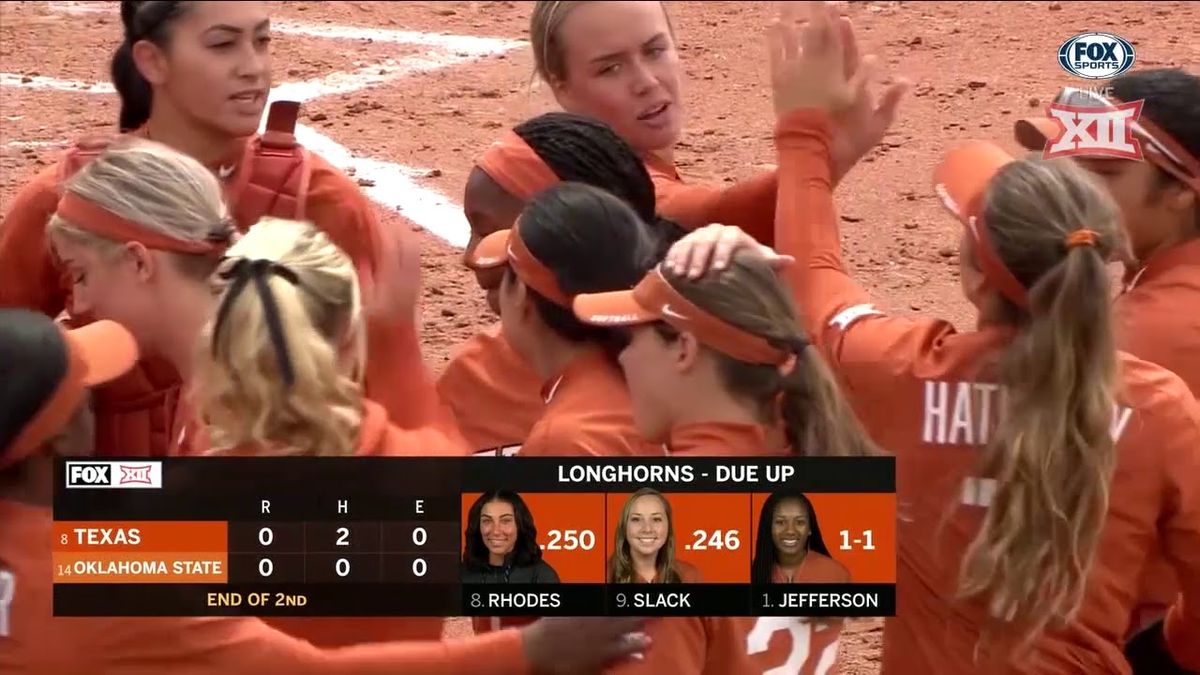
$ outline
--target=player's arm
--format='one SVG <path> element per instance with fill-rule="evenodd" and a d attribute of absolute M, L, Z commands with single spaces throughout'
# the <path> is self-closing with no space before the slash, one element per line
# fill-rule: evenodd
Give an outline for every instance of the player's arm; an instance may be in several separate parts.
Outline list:
<path fill-rule="evenodd" d="M 738 226 L 759 240 L 768 243 L 772 240 L 778 178 L 776 171 L 763 172 L 727 187 L 701 184 L 686 184 L 659 172 L 651 172 L 656 191 L 658 213 L 692 230 L 713 223 L 719 223 Z"/>
<path fill-rule="evenodd" d="M 851 380 L 875 381 L 889 369 L 902 369 L 932 351 L 941 339 L 954 331 L 950 323 L 934 320 L 913 320 L 889 316 L 874 306 L 868 291 L 846 271 L 841 254 L 841 244 L 833 192 L 830 161 L 831 123 L 827 113 L 812 109 L 798 109 L 781 116 L 776 131 L 781 189 L 778 196 L 776 242 L 778 253 L 794 257 L 796 262 L 783 270 L 809 334 L 823 349 L 832 363 Z M 852 377 L 861 370 L 864 378 Z"/>
<path fill-rule="evenodd" d="M 383 228 L 372 205 L 356 184 L 320 157 L 313 156 L 310 189 L 306 202 L 306 215 L 348 255 L 359 272 L 365 302 L 387 311 L 369 311 L 366 316 L 367 338 L 366 395 L 386 409 L 390 420 L 398 427 L 411 429 L 437 422 L 440 409 L 433 379 L 422 358 L 420 347 L 417 304 L 420 284 L 419 244 L 406 228 Z"/>
<path fill-rule="evenodd" d="M 1163 625 L 1163 636 L 1169 653 L 1180 666 L 1189 671 L 1200 672 L 1200 480 L 1200 404 L 1188 397 L 1183 423 L 1169 428 L 1180 430 L 1171 434 L 1161 453 L 1167 465 L 1164 472 L 1167 488 L 1165 499 L 1166 512 L 1163 520 L 1163 547 L 1176 569 L 1181 591 L 1177 602 L 1168 612 Z"/>
<path fill-rule="evenodd" d="M 0 221 L 0 307 L 21 307 L 42 312 L 49 316 L 57 316 L 64 308 L 66 296 L 60 271 L 54 263 L 48 244 L 46 229 L 50 218 L 56 210 L 59 197 L 57 187 L 59 169 L 57 163 L 38 174 L 17 193 Z"/>

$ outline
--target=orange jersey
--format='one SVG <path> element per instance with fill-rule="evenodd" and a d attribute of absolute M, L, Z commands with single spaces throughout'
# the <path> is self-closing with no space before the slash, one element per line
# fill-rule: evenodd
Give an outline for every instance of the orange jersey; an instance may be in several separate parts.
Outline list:
<path fill-rule="evenodd" d="M 611 675 L 656 675 L 663 673 L 681 675 L 831 675 L 837 672 L 836 663 L 843 621 L 839 619 L 772 617 L 672 617 L 653 620 L 648 624 L 647 632 L 653 642 L 642 661 L 625 664 L 606 670 Z"/>
<path fill-rule="evenodd" d="M 1138 357 L 1165 367 L 1179 375 L 1187 384 L 1194 395 L 1200 397 L 1200 239 L 1194 239 L 1157 254 L 1133 277 L 1115 303 L 1119 348 Z M 1161 618 L 1177 596 L 1179 585 L 1170 563 L 1160 550 L 1143 574 L 1141 600 L 1130 629 L 1133 633 Z"/>
<path fill-rule="evenodd" d="M 776 171 L 764 172 L 728 187 L 700 184 L 685 183 L 673 164 L 652 155 L 645 159 L 645 165 L 655 186 L 658 214 L 677 222 L 685 228 L 691 230 L 715 223 L 738 226 L 762 242 L 770 243 L 774 236 L 775 207 L 778 178 Z"/>
<path fill-rule="evenodd" d="M 0 224 L 0 307 L 27 307 L 54 316 L 69 308 L 70 283 L 50 252 L 45 230 L 61 196 L 61 165 L 55 164 L 40 172 L 17 194 Z M 179 394 L 179 377 L 171 366 L 147 356 L 132 373 L 92 392 L 96 413 L 97 455 L 165 456 L 175 441 L 173 420 Z M 436 402 L 431 400 L 432 379 L 421 360 L 415 317 L 406 323 L 368 321 L 367 394 L 385 405 L 397 425 L 408 428 L 422 425 L 435 414 Z M 353 261 L 356 267 L 370 275 L 382 235 L 407 237 L 403 245 L 416 245 L 412 236 L 399 232 L 383 233 L 371 206 L 355 183 L 321 157 L 312 154 L 304 217 L 316 223 Z M 398 370 L 405 374 L 384 386 L 375 385 L 381 372 L 390 373 Z"/>
<path fill-rule="evenodd" d="M 1166 619 L 1165 636 L 1173 655 L 1186 668 L 1200 668 L 1200 465 L 1200 408 L 1178 375 L 1125 354 L 1120 354 L 1120 388 L 1112 430 L 1117 442 L 1116 466 L 1110 488 L 1109 506 L 1079 612 L 1066 628 L 1046 632 L 1020 660 L 1008 663 L 979 643 L 986 618 L 983 604 L 955 602 L 956 584 L 962 554 L 974 539 L 995 486 L 993 480 L 972 475 L 1001 409 L 1000 388 L 987 367 L 1011 340 L 1012 329 L 998 328 L 959 334 L 947 321 L 894 318 L 873 307 L 867 293 L 843 269 L 829 174 L 827 116 L 803 110 L 782 119 L 777 131 L 781 180 L 777 241 L 781 253 L 794 255 L 798 262 L 788 272 L 811 333 L 820 343 L 877 444 L 895 454 L 899 506 L 897 616 L 885 622 L 884 673 L 1128 673 L 1121 647 L 1142 574 L 1155 541 L 1161 544 L 1180 575 L 1182 595 Z"/>
<path fill-rule="evenodd" d="M 847 568 L 839 562 L 832 558 L 814 551 L 809 551 L 799 567 L 790 576 L 784 570 L 777 566 L 772 570 L 772 583 L 815 583 L 850 583 L 852 579 Z"/>
<path fill-rule="evenodd" d="M 1132 279 L 1115 303 L 1119 348 L 1140 358 L 1161 365 L 1179 375 L 1196 396 L 1200 398 L 1200 237 L 1166 250 L 1153 257 Z"/>
<path fill-rule="evenodd" d="M 350 618 L 328 617 L 271 617 L 264 619 L 265 623 L 296 637 L 304 639 L 319 647 L 336 647 L 367 643 L 400 640 L 438 640 L 442 633 L 445 619 L 437 617 L 356 617 Z M 371 401 L 365 401 L 357 456 L 462 456 L 466 452 L 459 439 L 446 435 L 434 426 L 420 429 L 401 429 L 388 423 L 387 414 L 381 406 Z M 253 456 L 267 454 L 258 446 L 242 446 L 228 451 L 221 451 L 220 455 Z"/>
<path fill-rule="evenodd" d="M 545 405 L 540 392 L 542 380 L 525 360 L 509 345 L 497 323 L 469 339 L 459 346 L 437 382 L 438 395 L 458 421 L 460 430 L 472 452 L 478 452 L 512 446 L 520 446 L 544 411 Z"/>
<path fill-rule="evenodd" d="M 592 350 L 578 356 L 557 376 L 543 386 L 543 398 L 546 408 L 519 451 L 518 456 L 559 456 L 582 455 L 604 456 L 664 454 L 663 449 L 641 439 L 634 425 L 631 400 L 621 371 L 601 350 Z"/>
<path fill-rule="evenodd" d="M 0 672 L 15 675 L 75 675 L 88 671 L 116 675 L 210 675 L 264 675 L 272 672 L 293 675 L 391 675 L 398 672 L 429 675 L 456 675 L 469 672 L 496 675 L 523 675 L 530 672 L 520 635 L 512 630 L 466 641 L 373 644 L 326 651 L 277 631 L 256 618 L 54 618 L 51 574 L 53 528 L 51 510 L 0 499 L 0 643 Z"/>

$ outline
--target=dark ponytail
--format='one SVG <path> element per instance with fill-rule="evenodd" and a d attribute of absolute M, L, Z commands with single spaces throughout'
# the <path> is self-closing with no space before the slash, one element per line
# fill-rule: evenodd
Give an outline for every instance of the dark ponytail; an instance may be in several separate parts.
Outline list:
<path fill-rule="evenodd" d="M 646 225 L 625 201 L 602 189 L 579 183 L 563 182 L 537 195 L 528 203 L 519 220 L 522 238 L 531 253 L 554 273 L 561 289 L 569 295 L 631 289 L 653 267 L 656 244 Z M 528 288 L 540 318 L 560 336 L 573 342 L 592 342 L 600 345 L 615 356 L 624 345 L 622 332 L 584 324 L 575 315 L 571 308 L 558 305 Z"/>
<path fill-rule="evenodd" d="M 113 54 L 110 66 L 110 77 L 121 101 L 119 117 L 119 131 L 123 133 L 135 130 L 147 122 L 151 113 L 153 94 L 150 84 L 139 71 L 134 61 L 132 51 L 134 44 L 143 39 L 148 40 L 161 47 L 167 46 L 169 27 L 186 12 L 189 2 L 158 0 L 140 1 L 122 0 L 120 12 L 124 30 L 124 39 Z"/>

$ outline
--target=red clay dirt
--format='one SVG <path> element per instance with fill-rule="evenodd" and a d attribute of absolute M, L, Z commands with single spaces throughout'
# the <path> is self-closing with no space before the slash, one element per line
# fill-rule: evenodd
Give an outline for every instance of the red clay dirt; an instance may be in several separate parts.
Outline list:
<path fill-rule="evenodd" d="M 887 140 L 847 177 L 838 190 L 847 262 L 882 305 L 900 313 L 938 314 L 967 328 L 972 317 L 958 290 L 956 251 L 960 227 L 942 210 L 932 193 L 930 175 L 940 151 L 955 141 L 978 137 L 1002 141 L 1012 150 L 1011 124 L 1019 116 L 1039 112 L 1062 85 L 1087 84 L 1060 69 L 1055 55 L 1061 42 L 1082 31 L 1109 31 L 1130 40 L 1137 49 L 1137 67 L 1172 65 L 1194 68 L 1200 59 L 1200 4 L 1183 2 L 1012 2 L 848 2 L 841 7 L 853 19 L 864 51 L 881 55 L 888 75 L 909 77 L 916 84 Z M 463 182 L 474 157 L 503 129 L 555 106 L 544 88 L 531 87 L 532 56 L 528 47 L 305 105 L 305 121 L 358 154 L 431 170 L 423 182 L 460 202 Z M 690 180 L 732 181 L 773 163 L 772 112 L 761 34 L 772 9 L 767 2 L 669 2 L 685 68 L 689 120 L 678 156 Z M 88 81 L 107 81 L 108 58 L 121 36 L 117 15 L 64 15 L 42 2 L 0 3 L 0 72 Z M 55 148 L 23 144 L 32 140 L 53 143 L 112 128 L 117 110 L 114 96 L 0 87 L 0 210 L 6 210 L 16 190 L 30 175 L 55 158 Z M 290 2 L 273 4 L 277 18 L 299 22 L 525 39 L 531 2 Z M 494 320 L 460 263 L 457 250 L 432 236 L 424 236 L 424 345 L 429 363 L 440 370 L 451 347 Z M 410 45 L 277 35 L 273 44 L 277 82 L 312 78 L 353 64 L 412 54 Z M 851 621 L 842 646 L 844 673 L 878 673 L 881 621 Z M 392 212 L 379 215 L 392 227 L 416 227 Z M 461 635 L 470 626 L 459 621 L 448 632 Z"/>

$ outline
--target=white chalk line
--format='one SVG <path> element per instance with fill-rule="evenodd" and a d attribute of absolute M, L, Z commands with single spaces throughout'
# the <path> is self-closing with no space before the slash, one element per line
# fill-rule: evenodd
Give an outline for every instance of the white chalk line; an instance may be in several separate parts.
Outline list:
<path fill-rule="evenodd" d="M 349 93 L 386 84 L 408 75 L 456 65 L 520 47 L 523 41 L 338 26 L 312 26 L 284 21 L 283 32 L 338 39 L 368 39 L 390 42 L 427 45 L 444 51 L 430 50 L 422 54 L 360 66 L 353 71 L 332 73 L 326 76 L 303 81 L 282 83 L 271 91 L 270 100 L 296 100 L 307 102 L 326 96 Z M 297 137 L 300 142 L 325 158 L 332 164 L 368 184 L 362 186 L 364 193 L 382 206 L 397 212 L 433 235 L 458 248 L 464 247 L 469 239 L 469 226 L 459 205 L 435 189 L 420 185 L 418 179 L 427 175 L 427 170 L 369 157 L 355 155 L 346 147 L 311 127 L 298 124 Z M 115 90 L 110 83 L 89 83 L 43 76 L 30 77 L 14 73 L 0 73 L 0 85 L 34 89 L 47 89 L 89 94 L 114 94 Z M 52 2 L 48 4 L 53 11 L 76 14 L 114 12 L 112 8 L 83 3 Z M 47 147 L 18 141 L 8 147 Z"/>
<path fill-rule="evenodd" d="M 431 234 L 455 247 L 464 248 L 469 238 L 469 226 L 459 205 L 436 190 L 419 184 L 417 177 L 426 175 L 428 170 L 364 156 L 355 156 L 347 147 L 307 125 L 297 125 L 297 139 L 305 146 L 326 159 L 335 167 L 374 184 L 360 187 L 366 195 L 384 207 L 400 214 Z M 82 88 L 81 83 L 42 78 L 25 81 L 10 74 L 0 74 L 0 85 L 37 89 L 56 89 L 81 93 L 114 94 L 111 90 L 105 93 L 99 85 Z M 8 142 L 9 147 L 48 147 L 32 141 Z M 293 83 L 298 86 L 306 83 Z"/>

